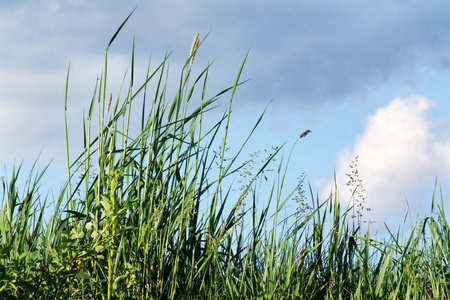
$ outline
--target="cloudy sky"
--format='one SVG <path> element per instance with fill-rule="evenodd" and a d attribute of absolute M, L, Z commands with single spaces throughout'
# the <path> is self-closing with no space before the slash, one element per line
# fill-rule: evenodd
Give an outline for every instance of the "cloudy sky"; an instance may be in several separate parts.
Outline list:
<path fill-rule="evenodd" d="M 79 129 L 70 137 L 74 149 L 81 146 L 82 112 L 89 105 L 97 76 L 101 73 L 105 49 L 114 32 L 136 5 L 137 9 L 109 51 L 111 93 L 116 94 L 123 75 L 129 66 L 132 40 L 136 38 L 136 64 L 144 75 L 151 52 L 153 62 L 161 61 L 167 51 L 174 50 L 171 60 L 171 69 L 178 73 L 186 58 L 196 31 L 202 39 L 209 33 L 195 58 L 198 72 L 209 62 L 213 61 L 209 90 L 218 91 L 232 83 L 248 50 L 249 56 L 242 77 L 251 80 L 238 90 L 233 113 L 231 146 L 239 144 L 271 100 L 267 113 L 248 148 L 248 152 L 285 144 L 286 157 L 303 130 L 310 129 L 312 133 L 295 144 L 289 170 L 293 186 L 296 178 L 304 171 L 311 186 L 323 197 L 330 192 L 335 171 L 342 202 L 351 197 L 347 184 L 352 162 L 358 155 L 358 174 L 365 188 L 360 190 L 372 211 L 364 216 L 382 224 L 399 226 L 409 206 L 412 215 L 429 212 L 435 179 L 441 185 L 445 200 L 450 196 L 450 100 L 450 3 L 442 1 L 424 4 L 420 1 L 230 1 L 54 1 L 0 1 L 0 162 L 8 168 L 23 161 L 29 166 L 41 152 L 40 167 L 53 159 L 47 179 L 58 186 L 64 181 L 65 168 L 64 121 L 64 93 L 67 68 L 70 62 L 69 109 L 69 126 Z"/>

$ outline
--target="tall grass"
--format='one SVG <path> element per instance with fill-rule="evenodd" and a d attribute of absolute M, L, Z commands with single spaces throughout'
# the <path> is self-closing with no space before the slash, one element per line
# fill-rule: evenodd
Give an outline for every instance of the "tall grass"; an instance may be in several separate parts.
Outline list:
<path fill-rule="evenodd" d="M 39 193 L 39 182 L 45 171 L 31 171 L 22 194 L 17 184 L 21 167 L 3 179 L 3 193 L 0 222 L 0 294 L 1 298 L 36 299 L 265 299 L 273 298 L 324 299 L 448 299 L 450 231 L 441 205 L 437 205 L 433 194 L 432 210 L 435 214 L 420 221 L 413 227 L 411 235 L 405 239 L 392 232 L 389 241 L 378 242 L 347 221 L 351 208 L 341 206 L 334 193 L 322 202 L 311 192 L 311 209 L 306 213 L 282 214 L 295 203 L 297 187 L 285 188 L 285 177 L 289 159 L 280 154 L 283 147 L 275 148 L 238 194 L 226 179 L 243 171 L 239 155 L 263 116 L 259 118 L 242 147 L 229 159 L 225 158 L 231 113 L 236 90 L 242 82 L 241 74 L 246 58 L 238 69 L 235 82 L 212 97 L 207 96 L 206 87 L 211 64 L 192 79 L 190 70 L 200 43 L 195 41 L 180 75 L 178 88 L 169 101 L 167 64 L 171 53 L 155 68 L 149 64 L 143 85 L 135 86 L 134 42 L 132 49 L 129 81 L 114 98 L 107 92 L 108 64 L 108 51 L 129 16 L 112 37 L 105 51 L 105 65 L 83 122 L 84 144 L 82 153 L 70 162 L 67 116 L 65 121 L 67 150 L 68 178 L 50 212 L 47 200 Z M 223 116 L 206 128 L 204 119 L 220 98 L 228 99 L 228 106 Z M 257 183 L 269 167 L 275 165 L 276 178 L 261 197 L 258 192 Z M 138 101 L 142 102 L 139 133 L 132 132 L 132 110 Z M 67 111 L 69 78 L 68 70 L 65 103 L 65 115 Z"/>

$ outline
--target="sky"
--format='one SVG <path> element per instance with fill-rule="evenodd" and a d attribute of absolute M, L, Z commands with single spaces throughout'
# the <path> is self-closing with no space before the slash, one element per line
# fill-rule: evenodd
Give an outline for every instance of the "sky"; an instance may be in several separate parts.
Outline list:
<path fill-rule="evenodd" d="M 70 132 L 72 152 L 81 151 L 82 113 L 88 109 L 97 76 L 101 73 L 105 49 L 114 32 L 137 5 L 136 10 L 109 51 L 111 93 L 116 95 L 123 75 L 130 66 L 131 44 L 135 36 L 137 74 L 145 74 L 149 57 L 156 62 L 161 61 L 167 51 L 173 51 L 170 68 L 178 73 L 188 55 L 194 35 L 198 32 L 203 42 L 196 56 L 193 72 L 200 72 L 204 66 L 213 61 L 208 90 L 217 92 L 233 83 L 245 55 L 250 52 L 241 78 L 250 80 L 238 89 L 233 107 L 230 146 L 238 147 L 266 107 L 266 114 L 246 150 L 251 152 L 285 144 L 283 153 L 287 158 L 293 146 L 288 175 L 294 187 L 296 178 L 305 172 L 307 181 L 322 200 L 333 191 L 335 173 L 341 201 L 348 201 L 356 185 L 348 186 L 349 175 L 355 168 L 362 183 L 357 192 L 365 201 L 364 218 L 377 222 L 372 225 L 381 231 L 385 223 L 394 228 L 402 225 L 406 213 L 412 216 L 429 214 L 433 190 L 437 181 L 437 195 L 441 188 L 445 203 L 450 193 L 450 84 L 450 2 L 434 1 L 425 5 L 420 1 L 216 1 L 61 1 L 46 1 L 0 1 L 0 139 L 0 161 L 6 171 L 22 162 L 29 167 L 38 156 L 40 169 L 51 161 L 45 180 L 47 185 L 58 188 L 65 181 L 64 96 L 66 74 L 70 63 L 68 118 L 69 126 L 78 129 Z M 308 128 L 312 131 L 308 136 L 298 141 L 299 134 Z M 227 108 L 224 100 L 217 117 Z"/>

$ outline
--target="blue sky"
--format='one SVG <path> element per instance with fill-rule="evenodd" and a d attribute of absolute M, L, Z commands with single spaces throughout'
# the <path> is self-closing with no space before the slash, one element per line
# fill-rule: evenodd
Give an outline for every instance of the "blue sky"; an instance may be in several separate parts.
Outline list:
<path fill-rule="evenodd" d="M 425 4 L 420 1 L 279 1 L 58 1 L 0 1 L 0 142 L 0 162 L 8 167 L 23 160 L 29 166 L 42 150 L 39 160 L 43 165 L 53 159 L 47 180 L 59 187 L 65 177 L 64 118 L 64 92 L 67 67 L 71 64 L 69 95 L 69 125 L 77 130 L 71 133 L 72 153 L 81 148 L 82 111 L 89 105 L 96 78 L 102 68 L 105 48 L 113 33 L 137 4 L 137 9 L 110 50 L 110 93 L 116 94 L 123 75 L 129 66 L 132 38 L 136 37 L 136 64 L 144 75 L 150 53 L 155 63 L 161 61 L 166 51 L 174 50 L 170 69 L 178 73 L 189 52 L 194 34 L 199 31 L 201 39 L 209 33 L 196 57 L 193 72 L 200 72 L 207 63 L 214 60 L 208 90 L 216 92 L 233 83 L 240 65 L 249 49 L 249 56 L 242 77 L 252 79 L 238 90 L 233 110 L 231 146 L 239 144 L 267 105 L 272 101 L 264 119 L 246 150 L 251 152 L 287 143 L 284 153 L 286 157 L 303 129 L 311 129 L 311 133 L 295 145 L 288 174 L 293 180 L 304 171 L 314 190 L 324 197 L 329 193 L 335 171 L 342 202 L 350 197 L 346 184 L 351 162 L 357 155 L 359 173 L 364 185 L 367 206 L 371 208 L 370 218 L 382 226 L 384 221 L 393 226 L 398 226 L 405 215 L 408 201 L 412 216 L 429 212 L 435 177 L 442 184 L 444 199 L 449 197 L 450 153 L 450 18 L 450 3 L 439 1 Z M 221 115 L 226 106 L 225 100 L 217 115 Z"/>

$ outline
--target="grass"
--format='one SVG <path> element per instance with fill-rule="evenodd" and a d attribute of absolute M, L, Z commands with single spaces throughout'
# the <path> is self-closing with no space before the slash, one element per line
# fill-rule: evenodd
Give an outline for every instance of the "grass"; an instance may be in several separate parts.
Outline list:
<path fill-rule="evenodd" d="M 130 14 L 114 35 L 106 49 L 103 73 L 95 88 L 88 112 L 83 119 L 84 151 L 70 162 L 67 116 L 69 77 L 68 70 L 65 101 L 68 180 L 51 207 L 40 194 L 39 183 L 46 171 L 31 171 L 22 190 L 17 186 L 21 172 L 20 166 L 4 179 L 0 223 L 0 296 L 4 299 L 304 299 L 448 299 L 450 274 L 448 258 L 450 234 L 443 207 L 443 196 L 438 206 L 434 194 L 431 200 L 432 215 L 412 225 L 411 234 L 405 238 L 391 231 L 389 240 L 378 241 L 370 237 L 370 231 L 364 233 L 351 220 L 352 207 L 342 207 L 334 193 L 322 202 L 311 192 L 311 203 L 305 207 L 305 192 L 302 188 L 303 175 L 298 186 L 291 189 L 285 187 L 285 173 L 290 160 L 281 154 L 282 146 L 273 148 L 253 174 L 247 169 L 254 157 L 241 166 L 240 154 L 264 114 L 258 120 L 241 148 L 230 158 L 225 158 L 232 108 L 236 90 L 242 83 L 241 74 L 246 58 L 238 69 L 235 82 L 212 97 L 207 96 L 206 88 L 211 64 L 193 78 L 190 70 L 200 43 L 197 37 L 179 77 L 179 86 L 170 101 L 168 90 L 168 63 L 170 54 L 154 69 L 149 65 L 142 85 L 135 87 L 134 42 L 131 58 L 131 72 L 126 86 L 124 81 L 117 96 L 113 98 L 107 91 L 108 51 Z M 206 117 L 220 98 L 228 99 L 228 106 L 223 116 L 210 126 L 204 125 Z M 142 102 L 139 133 L 134 134 L 130 128 L 132 111 L 138 101 Z M 247 179 L 240 189 L 233 188 L 228 179 L 243 173 Z M 272 184 L 262 180 L 271 167 L 276 177 Z M 286 217 L 285 210 L 296 201 L 300 210 Z M 269 192 L 259 195 L 258 184 L 262 183 Z"/>

